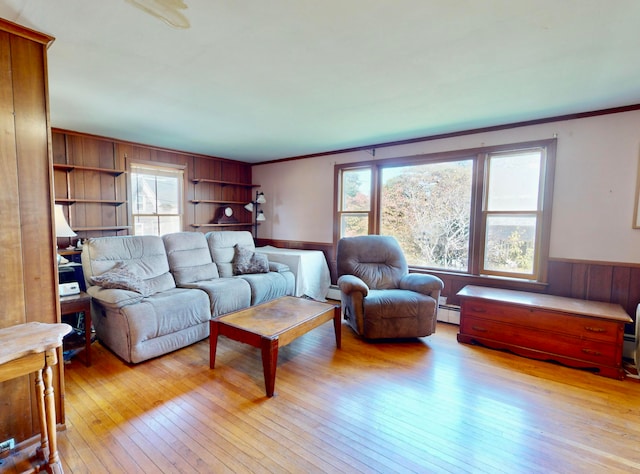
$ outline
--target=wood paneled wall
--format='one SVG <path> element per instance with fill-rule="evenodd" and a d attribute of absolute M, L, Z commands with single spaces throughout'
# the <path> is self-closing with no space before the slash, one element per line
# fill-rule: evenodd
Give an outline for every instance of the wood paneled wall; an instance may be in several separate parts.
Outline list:
<path fill-rule="evenodd" d="M 53 198 L 48 115 L 46 49 L 52 38 L 0 19 L 0 247 L 2 254 L 2 264 L 0 268 L 0 328 L 36 321 L 50 323 L 58 322 L 57 278 L 52 199 Z M 12 437 L 21 442 L 39 433 L 38 418 L 33 376 L 25 376 L 0 383 L 0 442 Z M 58 422 L 64 423 L 63 405 L 60 401 L 63 393 L 62 363 L 55 372 L 54 388 L 56 395 Z"/>
<path fill-rule="evenodd" d="M 195 227 L 191 224 L 208 223 L 214 218 L 216 210 L 221 204 L 206 202 L 195 204 L 192 200 L 222 200 L 246 203 L 252 200 L 252 187 L 240 187 L 221 184 L 193 183 L 195 178 L 225 181 L 233 183 L 251 183 L 251 166 L 246 163 L 170 150 L 58 129 L 54 129 L 52 134 L 53 140 L 53 162 L 59 165 L 68 164 L 92 168 L 129 170 L 131 162 L 165 164 L 183 168 L 185 174 L 183 230 L 208 232 L 217 228 L 205 227 Z M 77 233 L 79 238 L 132 234 L 131 198 L 127 173 L 115 177 L 105 173 L 87 170 L 69 172 L 56 168 L 55 173 L 55 199 L 68 198 L 99 200 L 125 200 L 123 205 L 79 202 L 66 206 L 65 212 L 72 228 L 92 228 Z M 231 204 L 239 220 L 250 222 L 251 217 L 240 204 Z M 245 226 L 243 230 L 249 230 L 251 226 Z M 66 244 L 63 238 L 59 244 Z"/>

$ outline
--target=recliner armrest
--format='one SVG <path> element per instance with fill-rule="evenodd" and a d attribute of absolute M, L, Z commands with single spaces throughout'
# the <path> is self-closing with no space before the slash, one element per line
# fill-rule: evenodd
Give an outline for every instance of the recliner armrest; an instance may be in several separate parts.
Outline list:
<path fill-rule="evenodd" d="M 144 296 L 137 292 L 121 289 L 106 289 L 99 286 L 91 286 L 87 288 L 87 292 L 93 299 L 95 301 L 106 307 L 109 307 L 113 309 L 118 309 L 124 306 L 138 303 L 143 300 Z"/>
<path fill-rule="evenodd" d="M 354 292 L 359 292 L 363 293 L 363 297 L 366 297 L 368 295 L 369 289 L 365 282 L 361 279 L 353 275 L 343 275 L 338 279 L 337 284 L 341 292 L 342 292 L 348 295 Z"/>
<path fill-rule="evenodd" d="M 433 298 L 437 300 L 441 291 L 444 287 L 444 284 L 441 279 L 433 275 L 414 273 L 404 275 L 400 282 L 399 288 L 413 291 L 432 296 Z"/>

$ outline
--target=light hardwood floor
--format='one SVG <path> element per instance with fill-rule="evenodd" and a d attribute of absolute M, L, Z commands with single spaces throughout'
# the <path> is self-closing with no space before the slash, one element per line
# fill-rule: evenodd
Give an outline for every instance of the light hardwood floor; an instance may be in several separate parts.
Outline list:
<path fill-rule="evenodd" d="M 640 473 L 640 383 L 634 380 L 616 381 L 578 370 L 456 342 L 457 326 L 439 324 L 437 332 L 430 337 L 403 343 L 364 343 L 343 324 L 343 349 L 336 351 L 332 323 L 326 324 L 281 349 L 276 378 L 276 397 L 266 399 L 259 350 L 220 337 L 215 371 L 208 368 L 208 340 L 137 366 L 127 366 L 98 343 L 93 345 L 93 367 L 86 368 L 78 358 L 66 366 L 66 404 L 67 430 L 57 437 L 65 473 L 296 472 L 394 473 L 398 472 L 549 473 Z M 5 460 L 4 472 L 21 472 L 29 467 L 23 451 Z"/>

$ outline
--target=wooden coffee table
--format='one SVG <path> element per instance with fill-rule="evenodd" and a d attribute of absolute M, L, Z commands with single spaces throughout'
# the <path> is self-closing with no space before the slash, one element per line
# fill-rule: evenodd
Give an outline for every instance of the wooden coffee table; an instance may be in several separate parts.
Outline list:
<path fill-rule="evenodd" d="M 261 349 L 266 392 L 267 397 L 272 397 L 274 393 L 277 360 L 279 347 L 284 347 L 298 337 L 333 319 L 336 344 L 337 348 L 341 348 L 341 315 L 340 306 L 297 297 L 282 297 L 277 299 L 252 307 L 225 315 L 210 321 L 210 368 L 214 369 L 218 335 L 223 335 L 229 338 Z"/>

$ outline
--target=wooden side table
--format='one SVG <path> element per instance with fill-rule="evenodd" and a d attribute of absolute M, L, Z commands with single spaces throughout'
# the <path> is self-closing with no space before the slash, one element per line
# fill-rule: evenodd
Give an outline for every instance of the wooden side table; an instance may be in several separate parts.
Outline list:
<path fill-rule="evenodd" d="M 84 312 L 85 338 L 84 360 L 86 366 L 91 366 L 91 355 L 90 351 L 91 345 L 91 330 L 92 326 L 91 309 L 91 296 L 84 292 L 81 292 L 76 295 L 65 296 L 60 298 L 60 304 L 61 316 L 80 312 Z"/>
<path fill-rule="evenodd" d="M 55 402 L 54 390 L 52 384 L 52 367 L 58 363 L 57 350 L 62 344 L 63 336 L 71 331 L 71 327 L 66 324 L 50 324 L 34 322 L 9 327 L 0 330 L 0 382 L 30 374 L 35 373 L 35 383 L 38 413 L 40 422 L 41 444 L 38 453 L 42 459 L 46 461 L 46 452 L 49 451 L 47 470 L 52 473 L 59 474 L 63 472 L 57 449 Z"/>

